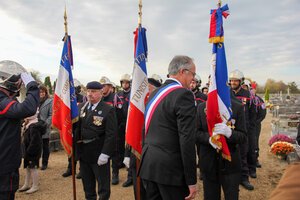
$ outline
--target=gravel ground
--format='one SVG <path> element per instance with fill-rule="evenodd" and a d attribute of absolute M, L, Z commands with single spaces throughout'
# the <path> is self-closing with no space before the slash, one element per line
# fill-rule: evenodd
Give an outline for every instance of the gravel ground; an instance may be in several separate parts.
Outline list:
<path fill-rule="evenodd" d="M 277 158 L 269 153 L 268 141 L 270 137 L 271 129 L 270 125 L 271 119 L 271 115 L 267 115 L 267 117 L 264 121 L 262 127 L 262 131 L 260 139 L 260 161 L 262 165 L 262 168 L 257 170 L 258 178 L 250 180 L 256 189 L 253 191 L 248 191 L 241 187 L 240 188 L 240 199 L 245 200 L 263 200 L 267 199 L 271 192 L 276 186 L 280 179 L 287 164 L 285 161 L 278 160 Z M 16 200 L 43 200 L 47 199 L 56 200 L 69 200 L 73 199 L 72 184 L 72 177 L 64 178 L 60 175 L 66 170 L 67 164 L 67 159 L 66 155 L 63 151 L 51 153 L 49 163 L 48 169 L 44 171 L 39 170 L 40 182 L 40 190 L 34 194 L 28 195 L 16 192 Z M 124 188 L 120 185 L 126 180 L 127 172 L 124 168 L 120 170 L 120 184 L 116 186 L 112 186 L 111 199 L 114 200 L 133 200 L 133 187 Z M 80 200 L 84 199 L 84 195 L 81 180 L 76 180 L 77 199 Z M 198 195 L 196 199 L 203 199 L 203 193 L 202 182 L 198 180 Z M 25 170 L 21 168 L 20 171 L 20 187 L 22 186 L 24 179 L 24 174 Z"/>

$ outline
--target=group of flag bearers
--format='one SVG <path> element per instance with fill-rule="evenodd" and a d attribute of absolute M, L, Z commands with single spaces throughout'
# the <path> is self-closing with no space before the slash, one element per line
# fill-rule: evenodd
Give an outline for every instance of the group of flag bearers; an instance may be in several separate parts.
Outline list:
<path fill-rule="evenodd" d="M 223 188 L 225 199 L 238 199 L 239 194 L 239 184 L 249 190 L 255 189 L 249 182 L 249 177 L 256 178 L 256 167 L 260 167 L 258 160 L 258 141 L 260 130 L 260 123 L 266 114 L 263 102 L 254 92 L 256 86 L 252 85 L 252 93 L 243 89 L 242 85 L 244 76 L 240 71 L 233 71 L 229 77 L 230 89 L 227 84 L 228 79 L 223 36 L 222 17 L 228 17 L 228 7 L 219 5 L 218 9 L 212 10 L 210 40 L 213 44 L 213 60 L 208 95 L 203 94 L 197 89 L 200 79 L 195 73 L 196 69 L 192 59 L 186 56 L 175 56 L 169 65 L 168 78 L 163 85 L 160 77 L 156 75 L 148 79 L 146 66 L 147 54 L 146 30 L 140 24 L 135 33 L 134 59 L 135 63 L 132 79 L 126 74 L 122 76 L 120 83 L 123 90 L 115 95 L 112 91 L 112 84 L 107 77 L 102 77 L 100 81 L 92 81 L 87 84 L 87 101 L 78 105 L 77 104 L 71 69 L 73 65 L 70 36 L 66 35 L 60 68 L 59 79 L 55 91 L 53 107 L 53 124 L 61 131 L 61 140 L 69 155 L 74 155 L 76 148 L 76 157 L 79 161 L 82 181 L 86 199 L 96 199 L 98 192 L 99 199 L 110 199 L 110 182 L 115 185 L 119 183 L 119 170 L 124 164 L 129 167 L 127 180 L 122 186 L 128 186 L 134 183 L 135 199 L 150 199 L 155 197 L 165 199 L 173 199 L 180 196 L 189 199 L 194 199 L 196 191 L 195 183 L 196 161 L 194 148 L 197 144 L 200 167 L 203 181 L 205 199 L 220 199 L 221 187 Z M 63 87 L 66 81 L 70 82 L 70 89 Z M 112 160 L 112 175 L 110 171 L 110 160 Z M 125 137 L 128 146 L 125 151 Z M 96 194 L 96 180 L 99 188 Z M 167 146 L 166 151 L 162 150 Z"/>
<path fill-rule="evenodd" d="M 98 183 L 98 191 L 99 199 L 109 199 L 110 193 L 110 177 L 113 184 L 119 184 L 119 170 L 123 164 L 130 168 L 125 186 L 134 183 L 135 199 L 150 199 L 156 196 L 165 199 L 171 199 L 178 195 L 192 200 L 195 196 L 195 178 L 192 174 L 196 166 L 191 150 L 186 163 L 179 164 L 176 168 L 176 162 L 171 162 L 168 167 L 164 164 L 163 151 L 155 151 L 154 147 L 163 141 L 163 135 L 159 135 L 152 123 L 164 123 L 162 130 L 176 133 L 181 125 L 175 123 L 166 125 L 169 121 L 158 121 L 152 116 L 158 115 L 156 110 L 163 98 L 169 95 L 175 95 L 169 103 L 179 98 L 177 92 L 173 94 L 172 91 L 182 87 L 192 94 L 194 111 L 188 108 L 185 112 L 192 112 L 198 125 L 194 127 L 189 119 L 182 123 L 189 123 L 190 134 L 195 133 L 196 140 L 192 141 L 190 139 L 181 147 L 197 145 L 198 149 L 199 163 L 203 181 L 205 199 L 220 199 L 221 188 L 222 186 L 226 199 L 238 199 L 240 184 L 248 190 L 255 189 L 249 182 L 249 176 L 256 179 L 256 167 L 261 166 L 258 162 L 258 138 L 260 129 L 257 114 L 259 110 L 264 110 L 263 101 L 254 94 L 242 89 L 244 75 L 239 71 L 234 71 L 229 75 L 230 90 L 228 82 L 222 23 L 222 17 L 228 17 L 228 5 L 222 7 L 219 3 L 219 8 L 211 11 L 211 21 L 210 40 L 213 44 L 213 60 L 208 95 L 202 94 L 197 87 L 201 78 L 196 76 L 194 64 L 189 57 L 181 56 L 175 56 L 169 66 L 168 80 L 160 88 L 161 81 L 154 79 L 155 84 L 151 84 L 151 79 L 147 79 L 146 61 L 147 57 L 147 46 L 145 30 L 140 23 L 135 33 L 134 57 L 135 64 L 131 81 L 128 74 L 121 78 L 122 91 L 116 94 L 111 93 L 110 82 L 107 77 L 102 77 L 100 82 L 90 82 L 87 86 L 87 102 L 79 105 L 79 121 L 75 133 L 78 157 L 81 165 L 81 173 L 86 199 L 95 199 L 97 195 L 95 189 L 96 179 Z M 192 79 L 184 77 L 184 82 L 177 81 L 187 74 L 192 74 Z M 168 109 L 162 108 L 165 115 L 173 108 Z M 112 178 L 110 175 L 110 158 L 112 162 Z M 144 85 L 146 79 L 149 84 L 149 88 Z M 172 171 L 177 173 L 167 173 L 169 167 Z M 154 91 L 154 95 L 149 97 L 149 92 Z M 128 146 L 125 152 L 125 137 Z M 180 186 L 179 188 L 167 187 L 168 186 Z M 160 87 L 157 90 L 152 90 L 156 87 Z M 182 95 L 188 97 L 188 93 Z M 197 109 L 194 103 L 198 104 Z M 196 82 L 196 87 L 192 85 Z M 182 109 L 186 107 L 181 105 Z"/>

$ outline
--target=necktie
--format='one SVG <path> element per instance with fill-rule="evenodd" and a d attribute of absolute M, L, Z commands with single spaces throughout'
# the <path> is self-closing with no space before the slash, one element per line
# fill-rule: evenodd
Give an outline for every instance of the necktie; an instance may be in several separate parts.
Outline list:
<path fill-rule="evenodd" d="M 93 104 L 90 104 L 90 106 L 88 110 L 88 112 L 91 112 L 92 110 Z"/>

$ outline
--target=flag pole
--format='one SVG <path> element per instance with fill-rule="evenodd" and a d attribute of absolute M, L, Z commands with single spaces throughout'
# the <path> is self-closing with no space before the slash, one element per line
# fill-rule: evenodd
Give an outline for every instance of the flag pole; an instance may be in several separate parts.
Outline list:
<path fill-rule="evenodd" d="M 142 25 L 142 0 L 139 0 L 139 5 L 138 20 L 138 27 L 140 28 Z"/>
<path fill-rule="evenodd" d="M 138 177 L 138 172 L 140 165 L 140 159 L 135 155 L 134 155 L 136 158 L 136 173 L 137 177 L 135 178 L 137 178 L 136 183 L 136 200 L 141 200 L 141 179 L 139 175 Z M 140 30 L 142 27 L 142 0 L 139 0 L 139 4 L 138 17 L 138 26 Z M 141 132 L 140 134 L 142 134 Z"/>
<path fill-rule="evenodd" d="M 74 148 L 74 142 L 72 138 L 72 150 L 71 154 L 72 170 L 72 177 L 73 193 L 73 200 L 76 200 L 76 190 L 75 173 L 75 160 L 74 151 L 75 153 Z M 65 4 L 64 18 L 64 22 L 65 34 L 64 41 L 65 43 L 68 37 L 68 28 L 67 24 L 68 26 L 67 17 L 66 6 Z M 73 122 L 72 124 L 72 132 L 73 130 Z"/>

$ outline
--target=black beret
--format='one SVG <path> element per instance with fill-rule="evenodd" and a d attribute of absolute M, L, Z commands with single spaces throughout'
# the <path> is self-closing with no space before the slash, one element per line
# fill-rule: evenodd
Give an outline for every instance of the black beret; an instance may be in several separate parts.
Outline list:
<path fill-rule="evenodd" d="M 153 78 L 148 78 L 148 83 L 156 87 L 160 87 L 161 85 L 161 83 Z"/>
<path fill-rule="evenodd" d="M 93 82 L 89 82 L 86 87 L 88 89 L 102 89 L 103 87 L 103 85 L 96 81 L 91 81 Z"/>

